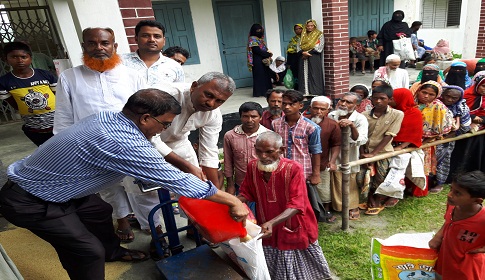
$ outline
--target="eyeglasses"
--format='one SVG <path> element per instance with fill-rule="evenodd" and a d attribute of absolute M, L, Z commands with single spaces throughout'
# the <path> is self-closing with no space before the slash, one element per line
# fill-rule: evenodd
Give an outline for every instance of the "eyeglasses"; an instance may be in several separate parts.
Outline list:
<path fill-rule="evenodd" d="M 149 116 L 152 118 L 157 122 L 165 128 L 163 129 L 168 129 L 172 124 L 172 122 L 162 122 L 154 117 L 153 116 Z"/>

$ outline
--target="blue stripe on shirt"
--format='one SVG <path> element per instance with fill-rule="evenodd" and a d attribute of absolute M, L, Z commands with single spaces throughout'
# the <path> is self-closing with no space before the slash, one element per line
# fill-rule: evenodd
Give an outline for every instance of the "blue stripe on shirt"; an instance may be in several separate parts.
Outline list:
<path fill-rule="evenodd" d="M 211 182 L 203 182 L 191 174 L 183 173 L 165 161 L 134 123 L 121 113 L 103 112 L 88 117 L 82 120 L 51 138 L 37 149 L 32 155 L 9 166 L 8 171 L 8 177 L 28 192 L 44 200 L 54 202 L 63 202 L 95 193 L 128 175 L 140 180 L 147 184 L 159 186 L 184 196 L 202 198 L 215 194 L 217 190 Z"/>

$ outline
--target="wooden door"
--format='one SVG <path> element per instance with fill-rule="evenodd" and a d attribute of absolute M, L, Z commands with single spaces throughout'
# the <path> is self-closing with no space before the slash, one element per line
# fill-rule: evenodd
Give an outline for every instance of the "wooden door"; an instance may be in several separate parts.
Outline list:
<path fill-rule="evenodd" d="M 311 5 L 310 0 L 278 0 L 278 11 L 280 32 L 280 36 L 281 52 L 284 57 L 286 53 L 287 46 L 291 38 L 295 35 L 293 31 L 294 25 L 298 23 L 303 24 L 309 19 L 311 18 Z M 321 25 L 317 29 L 322 30 Z"/>
<path fill-rule="evenodd" d="M 218 1 L 214 1 L 216 25 L 223 69 L 224 73 L 233 78 L 237 87 L 247 87 L 252 86 L 252 73 L 248 71 L 247 62 L 247 48 L 249 31 L 253 23 L 261 23 L 261 18 L 259 4 L 256 0 L 239 1 L 235 2 L 229 1 Z"/>

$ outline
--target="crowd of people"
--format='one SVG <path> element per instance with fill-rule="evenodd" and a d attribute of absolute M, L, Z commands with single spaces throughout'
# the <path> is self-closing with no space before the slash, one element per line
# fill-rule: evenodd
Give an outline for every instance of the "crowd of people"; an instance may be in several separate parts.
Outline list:
<path fill-rule="evenodd" d="M 253 96 L 266 96 L 268 110 L 254 102 L 245 102 L 239 107 L 240 124 L 224 134 L 224 175 L 227 185 L 220 179 L 218 139 L 223 120 L 219 107 L 232 96 L 236 85 L 230 76 L 216 72 L 208 72 L 196 81 L 186 84 L 182 66 L 190 54 L 179 47 L 163 49 L 165 45 L 165 28 L 158 21 L 142 20 L 136 26 L 135 37 L 139 50 L 119 56 L 113 30 L 109 28 L 87 28 L 82 32 L 83 65 L 66 70 L 57 77 L 48 72 L 31 67 L 32 53 L 28 45 L 20 42 L 9 43 L 3 49 L 13 71 L 0 78 L 0 91 L 20 113 L 24 121 L 23 132 L 39 147 L 32 155 L 8 166 L 8 183 L 0 190 L 0 211 L 12 224 L 28 229 L 54 246 L 64 268 L 72 279 L 104 279 L 104 261 L 140 261 L 148 258 L 148 253 L 121 247 L 120 243 L 134 241 L 129 218 L 136 218 L 142 230 L 149 232 L 147 215 L 159 201 L 155 192 L 141 192 L 162 187 L 179 195 L 210 200 L 228 205 L 230 216 L 237 221 L 244 221 L 249 212 L 243 204 L 248 203 L 262 229 L 264 253 L 272 279 L 331 279 L 329 268 L 318 241 L 318 222 L 334 223 L 342 209 L 342 173 L 338 167 L 341 162 L 342 128 L 350 128 L 349 160 L 354 161 L 408 148 L 485 128 L 485 71 L 475 71 L 470 78 L 463 63 L 456 61 L 441 79 L 439 66 L 428 61 L 419 79 L 409 88 L 409 77 L 399 56 L 386 52 L 386 37 L 379 46 L 374 40 L 380 36 L 370 32 L 364 49 L 370 46 L 369 54 L 378 55 L 373 47 L 385 49 L 379 54 L 384 63 L 375 71 L 372 86 L 357 84 L 336 101 L 324 96 L 322 66 L 323 36 L 313 19 L 294 26 L 295 35 L 288 49 L 287 65 L 298 77 L 297 89 L 275 90 L 271 83 L 281 81 L 278 62 L 270 67 L 272 54 L 265 44 L 263 27 L 257 23 L 251 27 L 248 45 L 248 65 L 254 77 Z M 350 171 L 349 218 L 357 221 L 362 213 L 375 216 L 385 209 L 395 206 L 406 194 L 417 197 L 440 192 L 456 171 L 485 170 L 484 135 L 417 150 L 361 166 L 353 166 Z M 446 223 L 481 213 L 482 190 L 469 190 L 483 174 L 479 171 L 475 175 L 466 174 L 452 183 Z M 433 249 L 448 245 L 449 230 L 445 226 L 429 244 Z M 189 133 L 196 130 L 199 134 L 197 154 L 188 138 Z M 462 198 L 451 199 L 461 187 L 471 198 L 465 202 Z M 446 270 L 448 259 L 440 256 L 440 273 Z M 405 14 L 397 10 L 391 20 L 401 22 Z M 158 235 L 163 233 L 160 217 L 155 222 Z M 305 95 L 318 95 L 305 107 Z M 169 247 L 162 238 L 165 258 L 170 255 Z M 478 61 L 477 69 L 485 65 L 484 61 Z"/>

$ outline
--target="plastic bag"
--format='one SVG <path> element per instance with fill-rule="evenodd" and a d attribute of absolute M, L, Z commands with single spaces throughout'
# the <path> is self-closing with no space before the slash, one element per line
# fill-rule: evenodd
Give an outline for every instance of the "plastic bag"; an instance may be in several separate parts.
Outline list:
<path fill-rule="evenodd" d="M 399 38 L 401 39 L 393 40 L 394 54 L 399 55 L 402 61 L 405 60 L 415 60 L 414 50 L 412 46 L 411 39 L 412 38 L 403 37 Z"/>
<path fill-rule="evenodd" d="M 292 69 L 288 69 L 284 77 L 283 82 L 286 88 L 291 89 L 293 89 L 295 83 L 293 74 L 291 70 Z"/>
<path fill-rule="evenodd" d="M 412 279 L 417 279 L 430 280 L 435 279 L 434 265 L 437 259 L 437 254 L 435 250 L 429 248 L 428 243 L 434 234 L 431 232 L 430 233 L 396 234 L 384 240 L 373 238 L 371 242 L 371 269 L 372 279 L 377 280 Z"/>
<path fill-rule="evenodd" d="M 411 153 L 405 153 L 391 158 L 390 169 L 384 181 L 378 187 L 375 192 L 376 194 L 380 194 L 394 198 L 403 199 L 404 192 L 405 188 L 405 181 L 404 181 L 406 169 L 409 163 L 411 157 Z"/>
<path fill-rule="evenodd" d="M 243 270 L 250 279 L 254 279 L 271 280 L 265 258 L 261 239 L 259 239 L 262 235 L 260 227 L 247 220 L 246 223 L 246 229 L 248 233 L 252 238 L 252 239 L 246 242 L 240 242 L 239 238 L 232 239 L 227 242 L 222 242 L 221 245 L 222 250 Z"/>

